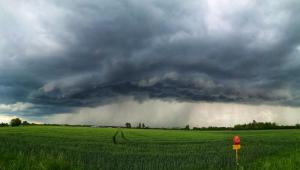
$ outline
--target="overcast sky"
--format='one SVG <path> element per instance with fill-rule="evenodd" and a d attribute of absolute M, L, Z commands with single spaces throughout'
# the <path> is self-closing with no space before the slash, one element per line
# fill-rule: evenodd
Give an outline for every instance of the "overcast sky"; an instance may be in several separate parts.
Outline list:
<path fill-rule="evenodd" d="M 68 1 L 0 0 L 0 121 L 6 121 L 13 117 L 19 117 L 35 122 L 86 124 L 121 125 L 128 121 L 134 123 L 142 121 L 154 126 L 180 126 L 191 123 L 195 126 L 230 126 L 236 123 L 244 123 L 255 119 L 259 121 L 274 121 L 284 124 L 292 124 L 300 121 L 300 1 L 296 0 L 261 1 L 249 0 L 190 0 L 186 1 L 178 0 L 126 0 Z"/>

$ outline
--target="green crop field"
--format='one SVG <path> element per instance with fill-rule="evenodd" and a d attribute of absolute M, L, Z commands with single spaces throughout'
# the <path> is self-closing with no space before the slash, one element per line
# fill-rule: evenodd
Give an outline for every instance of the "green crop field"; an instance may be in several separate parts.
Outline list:
<path fill-rule="evenodd" d="M 146 169 L 151 169 L 155 170 L 162 169 L 257 169 L 296 169 L 300 167 L 300 130 L 272 130 L 250 131 L 195 131 L 173 130 L 131 129 L 121 129 L 125 133 L 123 138 L 120 132 L 116 137 L 118 144 L 113 144 L 113 137 L 117 129 L 109 128 L 73 127 L 53 126 L 30 126 L 26 127 L 6 127 L 0 128 L 0 169 L 64 169 L 135 169 L 139 170 Z M 234 156 L 232 149 L 232 137 L 239 134 L 241 138 L 241 149 L 239 153 L 240 162 L 240 166 L 236 167 Z"/>

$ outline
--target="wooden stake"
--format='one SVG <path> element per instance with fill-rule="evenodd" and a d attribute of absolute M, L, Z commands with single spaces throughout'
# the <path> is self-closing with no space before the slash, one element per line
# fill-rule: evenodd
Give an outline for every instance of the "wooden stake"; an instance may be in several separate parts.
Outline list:
<path fill-rule="evenodd" d="M 235 149 L 236 162 L 237 167 L 239 165 L 238 160 L 238 149 Z"/>

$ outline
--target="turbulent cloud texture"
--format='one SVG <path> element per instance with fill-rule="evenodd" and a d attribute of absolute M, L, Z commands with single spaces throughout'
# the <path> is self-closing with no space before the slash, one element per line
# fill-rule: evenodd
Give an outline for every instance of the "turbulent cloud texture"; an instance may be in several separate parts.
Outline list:
<path fill-rule="evenodd" d="M 144 101 L 150 99 L 157 99 L 184 102 L 221 102 L 280 105 L 298 107 L 300 103 L 300 93 L 299 88 L 300 78 L 300 2 L 296 0 L 264 1 L 235 1 L 219 0 L 195 1 L 169 0 L 163 1 L 155 0 L 147 1 L 135 0 L 113 1 L 109 0 L 89 1 L 24 1 L 0 1 L 0 103 L 7 104 L 13 104 L 19 102 L 33 104 L 29 111 L 43 115 L 47 114 L 71 112 L 81 107 L 96 106 L 119 102 L 121 96 L 133 96 L 136 101 Z"/>

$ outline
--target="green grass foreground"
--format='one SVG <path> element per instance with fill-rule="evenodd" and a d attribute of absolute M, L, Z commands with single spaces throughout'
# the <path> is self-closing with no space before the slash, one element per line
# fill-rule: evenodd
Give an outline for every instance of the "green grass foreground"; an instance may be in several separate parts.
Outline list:
<path fill-rule="evenodd" d="M 232 148 L 232 137 L 239 134 L 241 138 L 241 149 L 239 153 L 240 161 L 240 165 L 237 169 L 280 169 L 284 170 L 291 169 L 296 169 L 300 167 L 300 130 L 271 130 L 249 131 L 195 131 L 173 130 L 131 129 L 123 129 L 124 135 L 116 135 L 117 144 L 113 144 L 113 137 L 118 129 L 110 128 L 72 127 L 40 126 L 30 126 L 26 127 L 8 127 L 0 128 L 0 169 L 11 169 L 15 170 L 22 169 L 51 169 L 55 170 L 80 169 L 134 169 L 138 170 L 149 169 L 155 170 L 164 169 L 236 169 Z"/>

